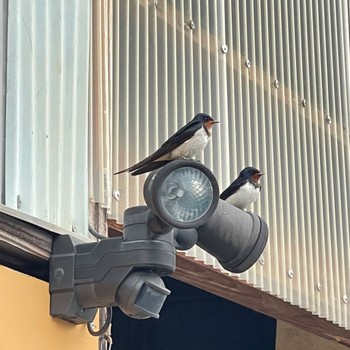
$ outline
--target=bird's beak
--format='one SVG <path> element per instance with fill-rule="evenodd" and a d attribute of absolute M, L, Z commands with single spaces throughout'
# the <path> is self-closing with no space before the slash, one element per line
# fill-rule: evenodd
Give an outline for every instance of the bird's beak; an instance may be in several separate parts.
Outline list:
<path fill-rule="evenodd" d="M 211 122 L 212 125 L 217 123 L 221 123 L 220 122 L 219 120 L 215 120 Z"/>

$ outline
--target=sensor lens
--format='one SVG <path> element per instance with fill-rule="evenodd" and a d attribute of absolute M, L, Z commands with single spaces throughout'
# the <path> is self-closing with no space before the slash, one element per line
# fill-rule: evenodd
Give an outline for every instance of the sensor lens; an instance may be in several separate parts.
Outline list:
<path fill-rule="evenodd" d="M 170 173 L 164 180 L 160 189 L 160 199 L 165 212 L 174 219 L 183 222 L 192 222 L 204 216 L 211 206 L 213 199 L 213 187 L 211 182 L 204 172 L 194 167 L 181 167 Z"/>

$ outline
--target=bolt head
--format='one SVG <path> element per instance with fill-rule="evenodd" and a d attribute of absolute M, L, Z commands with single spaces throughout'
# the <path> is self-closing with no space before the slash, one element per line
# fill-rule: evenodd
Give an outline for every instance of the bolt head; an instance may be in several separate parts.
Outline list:
<path fill-rule="evenodd" d="M 321 283 L 318 283 L 317 286 L 317 290 L 320 292 L 322 290 L 322 286 Z"/>
<path fill-rule="evenodd" d="M 293 269 L 289 269 L 288 272 L 288 276 L 289 278 L 293 278 L 294 274 L 294 273 Z"/>
<path fill-rule="evenodd" d="M 189 26 L 192 30 L 196 28 L 194 27 L 196 27 L 194 22 L 192 19 L 189 23 Z"/>
<path fill-rule="evenodd" d="M 20 209 L 22 205 L 22 200 L 20 195 L 17 195 L 17 209 Z"/>
<path fill-rule="evenodd" d="M 64 270 L 61 268 L 57 268 L 55 272 L 55 274 L 56 278 L 60 278 L 63 277 L 64 273 Z"/>
<path fill-rule="evenodd" d="M 347 294 L 346 296 L 345 294 L 342 298 L 343 302 L 346 303 L 348 302 Z"/>
<path fill-rule="evenodd" d="M 251 63 L 249 59 L 247 58 L 245 61 L 245 65 L 248 69 L 251 68 Z"/>
<path fill-rule="evenodd" d="M 264 265 L 265 263 L 265 261 L 263 255 L 261 255 L 258 261 L 259 261 L 260 265 Z"/>
<path fill-rule="evenodd" d="M 333 123 L 332 122 L 332 120 L 330 116 L 328 114 L 325 119 L 325 121 L 329 124 Z"/>
<path fill-rule="evenodd" d="M 279 87 L 279 82 L 276 78 L 274 81 L 274 85 L 277 90 Z"/>
<path fill-rule="evenodd" d="M 120 191 L 118 190 L 114 190 L 112 193 L 113 196 L 118 202 L 120 198 Z"/>
<path fill-rule="evenodd" d="M 224 54 L 226 54 L 228 51 L 228 46 L 226 44 L 222 44 L 221 49 Z"/>
<path fill-rule="evenodd" d="M 306 99 L 303 99 L 302 102 L 302 106 L 305 108 L 307 105 Z"/>

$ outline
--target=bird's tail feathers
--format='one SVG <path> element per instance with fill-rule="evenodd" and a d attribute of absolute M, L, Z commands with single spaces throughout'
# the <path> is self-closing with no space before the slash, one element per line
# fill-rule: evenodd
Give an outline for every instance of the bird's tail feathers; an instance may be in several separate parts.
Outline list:
<path fill-rule="evenodd" d="M 131 173 L 132 176 L 136 176 L 142 174 L 155 170 L 162 167 L 171 161 L 172 160 L 164 160 L 160 161 L 156 161 L 146 165 L 136 170 Z"/>
<path fill-rule="evenodd" d="M 116 175 L 121 174 L 127 172 L 131 171 L 130 170 L 130 168 L 125 168 L 127 169 L 124 169 L 113 174 Z"/>

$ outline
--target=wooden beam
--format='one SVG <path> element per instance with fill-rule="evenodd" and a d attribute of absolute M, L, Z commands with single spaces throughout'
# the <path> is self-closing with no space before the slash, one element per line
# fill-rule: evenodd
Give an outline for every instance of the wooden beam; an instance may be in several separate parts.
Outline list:
<path fill-rule="evenodd" d="M 178 252 L 177 257 L 177 265 L 176 270 L 172 275 L 174 278 L 241 305 L 276 319 L 285 321 L 298 327 L 315 334 L 328 339 L 333 340 L 350 348 L 350 332 L 338 326 L 303 309 L 284 301 L 281 299 L 260 290 L 236 278 L 223 273 L 216 269 L 192 258 L 185 256 L 183 252 Z"/>
<path fill-rule="evenodd" d="M 69 231 L 67 231 L 50 223 L 0 204 L 0 264 L 43 280 L 48 281 L 49 277 L 49 261 L 51 254 L 52 241 L 56 235 L 64 234 L 68 234 L 75 237 L 77 241 L 86 242 L 92 241 L 85 237 L 79 236 Z"/>

